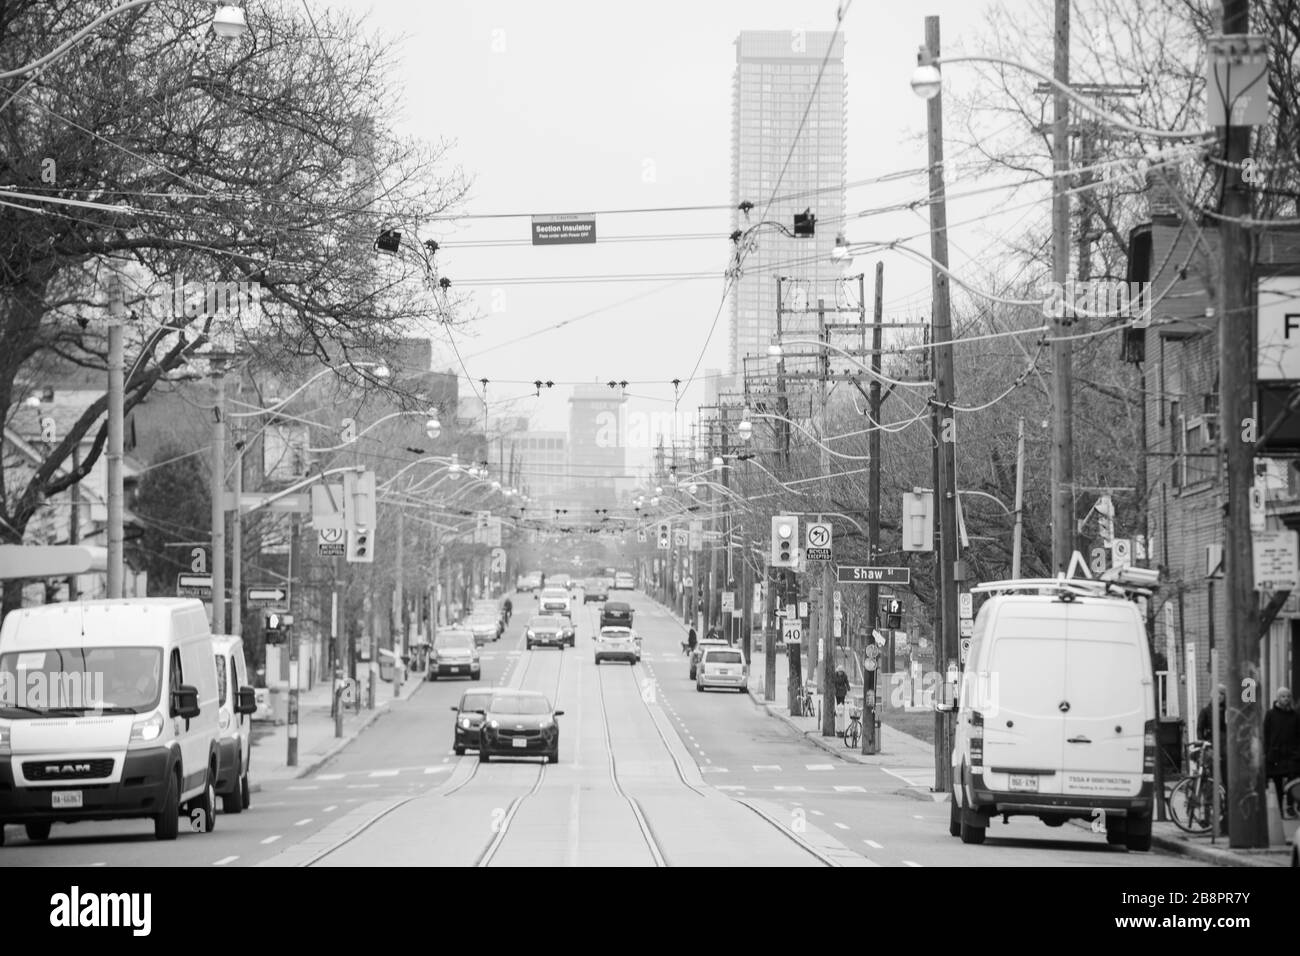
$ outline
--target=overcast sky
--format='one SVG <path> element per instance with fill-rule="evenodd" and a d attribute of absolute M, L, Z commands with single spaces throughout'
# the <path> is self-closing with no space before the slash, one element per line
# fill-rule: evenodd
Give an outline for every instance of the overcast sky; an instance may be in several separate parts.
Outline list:
<path fill-rule="evenodd" d="M 466 214 L 537 214 L 729 204 L 734 41 L 741 30 L 834 30 L 836 5 L 828 0 L 762 0 L 617 4 L 592 0 L 400 2 L 396 0 L 329 0 L 332 5 L 367 13 L 370 28 L 401 40 L 404 133 L 454 141 L 453 158 L 475 179 Z M 679 403 L 684 417 L 703 401 L 702 375 L 726 367 L 729 309 L 718 312 L 730 250 L 730 214 L 725 208 L 714 211 L 599 215 L 596 245 L 531 246 L 529 218 L 489 218 L 437 224 L 422 237 L 439 239 L 440 272 L 473 298 L 485 318 L 456 341 L 472 379 L 489 379 L 489 402 L 533 395 L 532 380 L 554 380 L 556 387 L 511 406 L 541 427 L 565 428 L 569 382 L 628 381 L 631 413 L 672 415 L 675 379 L 696 381 Z M 858 0 L 845 17 L 849 182 L 925 165 L 925 105 L 908 87 L 927 14 L 940 15 L 944 53 L 967 48 L 982 29 L 987 1 L 937 0 L 918 7 Z M 929 315 L 929 266 L 891 251 L 854 262 L 854 270 L 872 275 L 878 258 L 885 262 L 885 315 Z M 926 232 L 926 209 L 849 223 L 849 241 L 902 238 Z M 924 179 L 915 178 L 849 189 L 848 213 L 925 195 Z M 951 257 L 956 268 L 994 243 L 994 231 L 983 225 L 953 229 Z M 684 274 L 703 277 L 669 282 L 653 279 L 529 283 L 533 278 Z M 950 205 L 950 223 L 981 213 L 994 199 Z M 952 90 L 975 78 L 956 64 L 947 71 Z M 675 239 L 612 242 L 618 236 L 671 236 Z M 456 367 L 454 354 L 443 347 L 443 366 Z M 493 240 L 514 241 L 517 245 L 462 245 Z M 923 234 L 910 245 L 929 253 Z"/>

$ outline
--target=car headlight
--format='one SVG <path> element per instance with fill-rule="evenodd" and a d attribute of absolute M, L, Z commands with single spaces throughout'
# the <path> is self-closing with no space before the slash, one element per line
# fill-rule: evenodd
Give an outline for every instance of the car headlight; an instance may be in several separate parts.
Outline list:
<path fill-rule="evenodd" d="M 494 719 L 487 722 L 488 726 L 492 729 L 498 729 L 500 725 L 497 720 Z"/>
<path fill-rule="evenodd" d="M 554 719 L 548 718 L 541 721 L 539 725 L 541 729 L 549 729 L 555 725 Z"/>
<path fill-rule="evenodd" d="M 531 628 L 527 632 L 527 638 L 532 639 L 536 637 L 535 633 Z"/>
<path fill-rule="evenodd" d="M 134 721 L 131 729 L 130 738 L 130 743 L 153 741 L 160 736 L 164 727 L 164 720 L 160 711 L 155 711 L 145 718 Z"/>
<path fill-rule="evenodd" d="M 471 725 L 471 721 L 467 718 L 462 718 L 460 722 L 460 726 L 464 729 L 470 729 Z"/>

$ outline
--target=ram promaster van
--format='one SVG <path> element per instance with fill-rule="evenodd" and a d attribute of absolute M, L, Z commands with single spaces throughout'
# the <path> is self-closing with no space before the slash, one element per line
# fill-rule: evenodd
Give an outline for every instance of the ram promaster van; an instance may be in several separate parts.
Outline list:
<path fill-rule="evenodd" d="M 219 696 L 219 770 L 216 789 L 222 803 L 222 813 L 237 814 L 250 807 L 249 767 L 251 762 L 252 716 L 257 710 L 256 693 L 250 683 L 242 638 L 220 634 L 214 640 Z"/>
<path fill-rule="evenodd" d="M 1150 595 L 1156 572 L 1125 568 L 1100 579 L 1036 579 L 980 585 L 971 591 L 988 595 L 976 617 L 959 690 L 953 752 L 950 833 L 966 843 L 982 843 L 992 818 L 1029 814 L 1056 828 L 1072 818 L 1089 819 L 1111 844 L 1142 852 L 1151 848 L 1156 750 L 1156 720 L 1152 666 L 1143 614 L 1136 600 Z"/>
<path fill-rule="evenodd" d="M 205 607 L 196 599 L 154 598 L 53 604 L 14 610 L 5 617 L 0 637 L 0 824 L 23 824 L 30 840 L 46 840 L 54 823 L 131 818 L 151 819 L 157 839 L 176 839 L 182 814 L 195 829 L 209 833 L 215 826 L 216 788 L 221 768 L 219 745 L 219 695 L 213 639 Z"/>

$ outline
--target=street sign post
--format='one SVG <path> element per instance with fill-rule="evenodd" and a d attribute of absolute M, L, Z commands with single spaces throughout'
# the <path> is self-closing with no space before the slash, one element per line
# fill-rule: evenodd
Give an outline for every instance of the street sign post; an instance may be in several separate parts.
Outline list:
<path fill-rule="evenodd" d="M 734 592 L 724 590 L 721 594 L 721 612 L 725 614 L 731 613 L 734 609 Z"/>
<path fill-rule="evenodd" d="M 177 579 L 177 597 L 193 597 L 205 599 L 212 599 L 213 579 L 211 575 L 178 574 Z"/>
<path fill-rule="evenodd" d="M 837 566 L 837 582 L 845 583 L 906 585 L 910 583 L 910 568 L 858 566 Z"/>
<path fill-rule="evenodd" d="M 1296 531 L 1288 530 L 1258 532 L 1252 536 L 1255 579 L 1256 589 L 1262 591 L 1283 591 L 1300 589 L 1300 551 Z"/>
<path fill-rule="evenodd" d="M 287 601 L 288 597 L 286 589 L 276 586 L 270 586 L 257 588 L 251 587 L 247 589 L 247 603 L 251 605 L 263 605 L 267 606 L 282 605 Z"/>
<path fill-rule="evenodd" d="M 807 561 L 831 561 L 833 527 L 828 523 L 810 523 L 807 525 L 805 555 Z"/>

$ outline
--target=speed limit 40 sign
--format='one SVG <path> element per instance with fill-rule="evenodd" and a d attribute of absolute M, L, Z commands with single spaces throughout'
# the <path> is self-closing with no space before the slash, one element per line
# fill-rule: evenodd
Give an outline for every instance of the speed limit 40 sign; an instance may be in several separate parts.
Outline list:
<path fill-rule="evenodd" d="M 802 636 L 801 624 L 796 621 L 793 624 L 787 623 L 782 627 L 782 635 L 784 643 L 789 644 L 801 644 Z"/>

